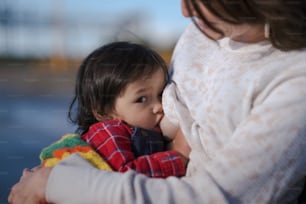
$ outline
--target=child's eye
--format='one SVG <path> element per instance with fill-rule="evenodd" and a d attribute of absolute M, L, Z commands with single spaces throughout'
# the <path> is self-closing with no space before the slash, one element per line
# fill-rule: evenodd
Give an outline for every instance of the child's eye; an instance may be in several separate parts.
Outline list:
<path fill-rule="evenodd" d="M 143 96 L 141 97 L 139 97 L 136 101 L 136 103 L 143 103 L 147 101 L 147 97 Z"/>

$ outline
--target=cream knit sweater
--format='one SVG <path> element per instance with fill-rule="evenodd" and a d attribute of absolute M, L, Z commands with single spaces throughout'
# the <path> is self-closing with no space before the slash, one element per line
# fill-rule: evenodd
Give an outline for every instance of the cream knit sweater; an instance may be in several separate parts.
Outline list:
<path fill-rule="evenodd" d="M 138 175 L 131 171 L 124 174 L 109 172 L 102 172 L 93 168 L 76 155 L 69 158 L 53 169 L 48 182 L 47 193 L 47 200 L 57 203 L 126 203 L 130 204 L 139 203 L 181 203 L 185 204 L 198 203 L 211 203 L 215 204 L 224 203 L 287 203 L 296 197 L 300 190 L 301 182 L 306 171 L 306 51 L 282 52 L 273 48 L 267 41 L 256 44 L 244 44 L 225 39 L 216 42 L 208 39 L 191 24 L 180 39 L 174 53 L 172 62 L 173 82 L 166 89 L 163 96 L 164 110 L 166 115 L 172 122 L 180 125 L 192 149 L 187 176 L 181 179 L 171 177 L 167 179 L 150 179 L 142 175 Z"/>

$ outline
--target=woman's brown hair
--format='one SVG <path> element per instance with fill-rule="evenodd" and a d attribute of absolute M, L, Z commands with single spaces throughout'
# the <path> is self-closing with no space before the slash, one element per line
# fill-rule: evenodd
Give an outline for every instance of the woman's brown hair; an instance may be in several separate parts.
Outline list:
<path fill-rule="evenodd" d="M 241 24 L 245 23 L 250 24 L 269 24 L 269 39 L 274 47 L 284 51 L 291 50 L 301 49 L 306 47 L 306 0 L 185 0 L 190 13 L 192 8 L 196 11 L 201 19 L 212 29 L 219 33 L 224 34 L 218 29 L 213 27 L 200 12 L 199 5 L 202 4 L 213 14 L 226 22 L 234 24 Z"/>

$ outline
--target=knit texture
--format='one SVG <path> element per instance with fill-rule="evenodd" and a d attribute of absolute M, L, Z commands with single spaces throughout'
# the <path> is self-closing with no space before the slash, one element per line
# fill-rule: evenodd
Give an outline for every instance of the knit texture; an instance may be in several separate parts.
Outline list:
<path fill-rule="evenodd" d="M 81 156 L 87 160 L 94 166 L 97 168 L 104 170 L 112 170 L 111 168 L 98 153 L 94 152 L 96 151 L 84 141 L 80 138 L 80 136 L 76 134 L 71 133 L 65 135 L 57 141 L 53 143 L 49 146 L 43 149 L 40 155 L 41 165 L 44 167 L 52 167 L 65 158 L 74 153 L 78 153 Z"/>

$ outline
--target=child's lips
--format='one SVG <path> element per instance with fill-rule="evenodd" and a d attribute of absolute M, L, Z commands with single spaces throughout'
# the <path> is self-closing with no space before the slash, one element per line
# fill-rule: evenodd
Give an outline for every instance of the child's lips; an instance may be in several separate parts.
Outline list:
<path fill-rule="evenodd" d="M 161 129 L 159 125 L 157 125 L 154 129 L 154 131 L 161 132 Z"/>
<path fill-rule="evenodd" d="M 156 131 L 161 133 L 162 131 L 160 125 L 161 122 L 163 118 L 163 114 L 158 120 L 154 129 Z"/>

